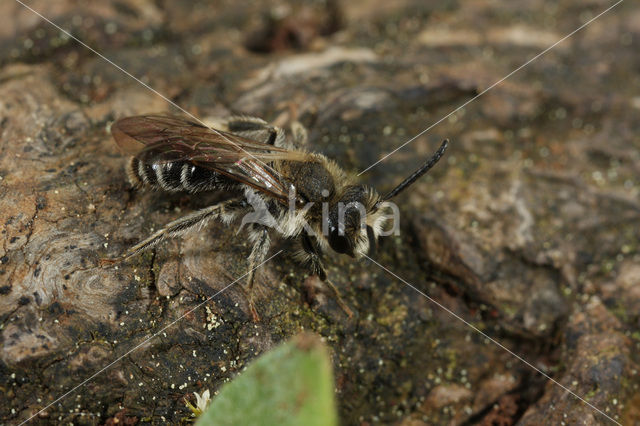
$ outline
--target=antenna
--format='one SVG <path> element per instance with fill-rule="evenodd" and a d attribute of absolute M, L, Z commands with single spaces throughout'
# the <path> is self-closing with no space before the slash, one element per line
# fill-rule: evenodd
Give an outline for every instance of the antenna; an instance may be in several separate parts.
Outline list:
<path fill-rule="evenodd" d="M 425 174 L 440 160 L 447 148 L 449 140 L 445 139 L 441 145 L 431 158 L 427 160 L 424 164 L 387 194 L 383 197 L 380 202 L 386 201 L 394 197 L 404 190 Z"/>

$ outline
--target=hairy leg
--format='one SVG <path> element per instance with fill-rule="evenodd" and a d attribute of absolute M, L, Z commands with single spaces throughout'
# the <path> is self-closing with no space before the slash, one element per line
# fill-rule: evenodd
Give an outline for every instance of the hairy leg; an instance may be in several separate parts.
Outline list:
<path fill-rule="evenodd" d="M 265 259 L 270 247 L 270 239 L 266 226 L 254 225 L 249 229 L 249 238 L 254 244 L 252 251 L 249 257 L 249 272 L 247 276 L 249 305 L 254 321 L 259 321 L 259 317 L 253 303 L 253 291 L 255 280 L 256 265 L 261 264 Z"/>
<path fill-rule="evenodd" d="M 110 264 L 127 259 L 140 253 L 145 250 L 154 246 L 168 238 L 178 237 L 195 228 L 202 228 L 210 219 L 221 219 L 226 222 L 230 222 L 238 213 L 245 210 L 245 208 L 242 202 L 234 199 L 225 201 L 202 209 L 187 215 L 171 222 L 147 238 L 128 249 L 126 253 L 116 258 L 110 259 L 102 259 L 101 264 Z"/>
<path fill-rule="evenodd" d="M 336 287 L 328 278 L 320 256 L 320 250 L 308 235 L 304 234 L 301 238 L 303 252 L 302 254 L 304 259 L 310 265 L 311 273 L 318 276 L 332 292 L 336 301 L 342 310 L 347 314 L 350 319 L 353 315 L 353 313 L 346 303 L 345 303 Z"/>
<path fill-rule="evenodd" d="M 286 137 L 283 129 L 277 126 L 274 126 L 259 118 L 248 116 L 232 116 L 223 121 L 222 125 L 227 130 L 232 133 L 267 144 L 273 145 L 277 147 L 291 150 L 301 148 L 307 145 L 308 139 L 308 133 L 305 127 L 299 121 L 295 120 L 291 122 L 290 127 L 291 133 L 289 138 Z"/>
<path fill-rule="evenodd" d="M 247 116 L 230 116 L 221 123 L 229 132 L 239 136 L 257 141 L 262 143 L 279 147 L 285 147 L 285 134 L 282 128 L 271 125 L 262 119 L 257 117 Z"/>
<path fill-rule="evenodd" d="M 301 148 L 307 145 L 308 141 L 308 133 L 306 128 L 298 121 L 293 121 L 290 125 L 293 142 L 296 147 Z"/>

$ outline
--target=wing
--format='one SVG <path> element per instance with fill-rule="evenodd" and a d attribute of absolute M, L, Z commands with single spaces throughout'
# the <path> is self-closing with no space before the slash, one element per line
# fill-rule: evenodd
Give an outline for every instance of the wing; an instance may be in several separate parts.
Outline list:
<path fill-rule="evenodd" d="M 236 181 L 253 187 L 275 198 L 284 203 L 288 203 L 289 191 L 293 185 L 268 164 L 276 160 L 302 160 L 303 153 L 291 151 L 238 136 L 232 133 L 214 129 L 182 118 L 159 115 L 147 115 L 123 118 L 115 122 L 111 127 L 111 132 L 117 144 L 123 152 L 130 154 L 147 162 L 168 162 L 183 161 L 221 173 Z"/>

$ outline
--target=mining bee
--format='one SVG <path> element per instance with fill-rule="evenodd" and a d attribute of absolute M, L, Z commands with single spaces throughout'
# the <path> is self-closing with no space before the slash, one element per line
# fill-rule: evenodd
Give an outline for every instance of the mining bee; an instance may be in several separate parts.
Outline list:
<path fill-rule="evenodd" d="M 297 121 L 291 124 L 291 135 L 259 118 L 244 116 L 230 117 L 212 128 L 183 118 L 160 115 L 146 115 L 118 119 L 111 127 L 112 136 L 123 152 L 133 155 L 127 167 L 128 178 L 134 187 L 195 194 L 205 191 L 223 191 L 230 196 L 226 200 L 194 212 L 171 222 L 115 259 L 104 259 L 103 263 L 111 263 L 131 257 L 169 237 L 174 237 L 204 225 L 208 220 L 217 219 L 228 224 L 242 217 L 242 226 L 247 225 L 249 239 L 253 245 L 249 258 L 248 286 L 250 311 L 256 321 L 258 316 L 252 302 L 252 291 L 255 275 L 255 267 L 264 261 L 270 246 L 269 228 L 273 228 L 285 238 L 292 240 L 296 246 L 295 257 L 328 285 L 342 309 L 351 317 L 351 312 L 326 274 L 321 255 L 328 249 L 357 258 L 375 250 L 378 239 L 390 218 L 385 212 L 386 201 L 399 194 L 436 164 L 447 148 L 447 139 L 430 159 L 386 195 L 381 197 L 373 188 L 359 184 L 333 161 L 320 154 L 307 152 L 299 147 L 306 145 L 307 131 Z"/>

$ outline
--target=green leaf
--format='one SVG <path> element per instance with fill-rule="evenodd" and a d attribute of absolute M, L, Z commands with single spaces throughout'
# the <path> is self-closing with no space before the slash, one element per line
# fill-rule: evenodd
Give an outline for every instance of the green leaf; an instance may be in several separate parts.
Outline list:
<path fill-rule="evenodd" d="M 300 334 L 287 343 L 265 354 L 248 366 L 246 370 L 228 384 L 224 385 L 205 413 L 198 420 L 195 426 L 226 425 L 283 425 L 332 426 L 337 425 L 337 416 L 335 408 L 333 379 L 330 360 L 327 349 L 316 335 L 310 334 Z"/>

